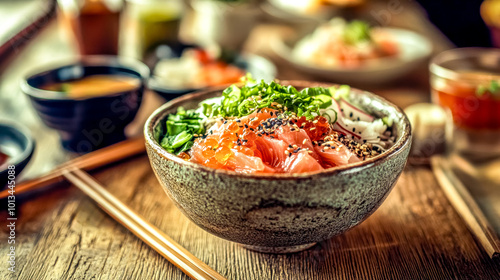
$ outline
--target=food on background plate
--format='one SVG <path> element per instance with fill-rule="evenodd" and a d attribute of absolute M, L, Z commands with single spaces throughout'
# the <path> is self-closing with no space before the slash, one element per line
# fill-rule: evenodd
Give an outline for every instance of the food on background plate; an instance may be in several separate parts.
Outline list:
<path fill-rule="evenodd" d="M 134 77 L 122 75 L 92 75 L 83 78 L 74 80 L 57 83 L 50 83 L 42 86 L 41 89 L 46 90 L 61 92 L 68 95 L 68 97 L 75 98 L 79 98 L 99 96 L 122 92 L 129 91 L 139 86 L 140 80 Z"/>
<path fill-rule="evenodd" d="M 228 63 L 207 51 L 202 49 L 191 48 L 184 50 L 180 58 L 174 58 L 164 59 L 158 62 L 154 70 L 155 75 L 161 80 L 163 84 L 167 85 L 171 88 L 199 88 L 234 83 L 238 82 L 241 77 L 245 76 L 245 71 L 234 65 Z"/>
<path fill-rule="evenodd" d="M 348 22 L 340 18 L 334 18 L 331 21 L 320 26 L 311 34 L 299 41 L 293 49 L 293 57 L 298 61 L 302 61 L 306 63 L 326 67 L 341 67 L 352 68 L 359 67 L 370 62 L 376 62 L 379 58 L 396 56 L 399 52 L 397 42 L 382 28 L 373 28 L 366 22 L 357 20 Z"/>
<path fill-rule="evenodd" d="M 350 87 L 346 85 L 328 88 L 315 87 L 298 90 L 291 86 L 283 86 L 276 82 L 267 83 L 254 81 L 251 77 L 247 77 L 242 86 L 232 85 L 223 91 L 222 96 L 205 100 L 195 110 L 185 110 L 179 107 L 176 114 L 170 114 L 164 126 L 159 126 L 156 137 L 164 149 L 186 160 L 216 169 L 231 170 L 242 173 L 293 173 L 314 172 L 337 166 L 341 166 L 366 160 L 382 153 L 393 144 L 394 138 L 391 133 L 392 122 L 389 118 L 380 119 L 368 113 L 350 100 Z"/>
<path fill-rule="evenodd" d="M 0 167 L 4 167 L 2 166 L 8 161 L 9 157 L 8 155 L 4 153 L 0 150 Z"/>

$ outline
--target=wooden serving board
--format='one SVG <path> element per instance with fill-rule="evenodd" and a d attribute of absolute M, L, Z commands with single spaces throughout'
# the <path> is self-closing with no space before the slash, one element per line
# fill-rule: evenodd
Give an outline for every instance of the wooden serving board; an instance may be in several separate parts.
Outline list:
<path fill-rule="evenodd" d="M 447 200 L 428 167 L 408 166 L 390 195 L 380 208 L 367 220 L 347 233 L 323 242 L 308 250 L 297 254 L 279 255 L 256 253 L 214 236 L 199 228 L 182 214 L 168 198 L 154 176 L 146 155 L 92 174 L 114 194 L 207 264 L 229 279 L 500 279 L 500 264 L 495 264 L 481 248 Z M 63 184 L 49 192 L 17 202 L 19 214 L 16 231 L 17 259 L 15 279 L 189 279 L 184 274 L 103 212 L 88 198 L 76 188 Z M 0 250 L 0 260 L 5 264 L 8 251 L 8 245 L 3 241 Z M 7 266 L 0 266 L 0 275 L 8 275 Z M 7 240 L 7 231 L 1 230 L 0 240 Z M 7 215 L 4 210 L 0 214 L 0 221 L 6 221 Z"/>

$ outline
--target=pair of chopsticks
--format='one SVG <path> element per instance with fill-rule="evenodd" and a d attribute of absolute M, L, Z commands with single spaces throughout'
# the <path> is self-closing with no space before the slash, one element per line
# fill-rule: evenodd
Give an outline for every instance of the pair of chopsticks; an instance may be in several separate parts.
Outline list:
<path fill-rule="evenodd" d="M 176 266 L 193 279 L 226 279 L 186 250 L 165 234 L 138 214 L 124 204 L 115 197 L 87 173 L 75 167 L 61 170 L 63 176 L 96 202 L 101 208 L 117 221 L 128 229 L 152 248 Z"/>
<path fill-rule="evenodd" d="M 494 230 L 468 190 L 456 176 L 452 170 L 449 162 L 441 156 L 433 156 L 431 159 L 431 164 L 433 171 L 445 194 L 452 205 L 465 222 L 469 228 L 478 240 L 484 249 L 492 259 L 500 259 L 500 240 Z"/>
<path fill-rule="evenodd" d="M 66 169 L 77 168 L 84 170 L 90 170 L 107 165 L 132 156 L 140 154 L 145 152 L 145 148 L 144 139 L 141 137 L 123 141 L 119 143 L 98 150 L 71 160 L 55 169 L 49 173 L 38 178 L 21 182 L 17 184 L 15 190 L 17 195 L 28 192 L 32 190 L 39 189 L 52 184 L 63 180 L 62 172 Z M 0 199 L 6 198 L 9 194 L 8 190 L 4 190 L 0 192 Z"/>
<path fill-rule="evenodd" d="M 124 141 L 82 156 L 68 162 L 60 166 L 49 173 L 38 178 L 19 183 L 16 187 L 16 195 L 39 189 L 57 182 L 63 181 L 65 178 L 76 186 L 95 201 L 98 205 L 112 217 L 172 263 L 194 279 L 224 279 L 223 277 L 183 248 L 173 240 L 132 210 L 103 188 L 102 186 L 83 170 L 90 170 L 110 164 L 144 152 L 145 146 L 143 138 L 137 138 Z M 6 198 L 10 194 L 5 190 L 0 192 L 0 199 Z"/>

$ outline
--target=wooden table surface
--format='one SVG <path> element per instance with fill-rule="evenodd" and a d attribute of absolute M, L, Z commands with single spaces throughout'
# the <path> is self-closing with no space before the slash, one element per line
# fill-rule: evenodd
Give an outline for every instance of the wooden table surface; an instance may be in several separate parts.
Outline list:
<path fill-rule="evenodd" d="M 428 166 L 408 165 L 391 194 L 379 209 L 363 223 L 346 233 L 321 243 L 304 252 L 285 255 L 261 254 L 244 249 L 238 245 L 213 236 L 199 228 L 183 216 L 163 192 L 152 171 L 146 156 L 141 156 L 91 173 L 116 196 L 138 212 L 200 259 L 229 279 L 500 279 L 500 265 L 490 260 L 446 198 Z M 103 212 L 93 202 L 77 189 L 64 182 L 42 192 L 18 197 L 16 203 L 18 218 L 16 230 L 16 273 L 7 272 L 8 232 L 5 223 L 7 218 L 6 201 L 1 201 L 0 221 L 2 225 L 0 233 L 0 278 L 25 279 L 188 279 L 184 274 Z M 37 140 L 37 152 L 24 176 L 35 176 L 74 156 L 57 147 L 58 134 L 43 126 L 16 85 L 28 67 L 29 61 L 39 63 L 74 53 L 53 22 L 10 62 L 1 66 L 3 71 L 0 83 L 0 119 L 8 118 L 30 126 Z M 370 89 L 403 107 L 413 103 L 429 100 L 425 66 L 419 72 L 389 86 Z M 249 49 L 274 59 L 264 42 L 274 26 L 262 26 L 253 33 Z M 163 101 L 149 91 L 134 128 L 140 128 L 142 120 Z M 293 70 L 276 59 L 281 79 L 316 79 Z M 446 42 L 436 48 L 447 48 Z"/>

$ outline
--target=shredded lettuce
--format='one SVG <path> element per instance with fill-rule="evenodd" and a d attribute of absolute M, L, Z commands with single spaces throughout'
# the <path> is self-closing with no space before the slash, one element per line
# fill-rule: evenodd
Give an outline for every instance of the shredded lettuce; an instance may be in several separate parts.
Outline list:
<path fill-rule="evenodd" d="M 310 88 L 306 88 L 300 91 L 291 86 L 284 86 L 274 82 L 267 83 L 263 81 L 258 83 L 250 77 L 247 77 L 245 84 L 241 87 L 233 85 L 224 90 L 222 94 L 222 98 L 220 104 L 203 104 L 203 114 L 209 117 L 239 117 L 248 115 L 259 109 L 268 108 L 280 110 L 287 114 L 295 113 L 298 117 L 305 116 L 308 120 L 320 115 L 319 110 L 327 108 L 332 104 L 332 90 L 319 87 Z"/>
<path fill-rule="evenodd" d="M 190 149 L 194 143 L 194 134 L 205 134 L 205 128 L 203 124 L 203 118 L 194 110 L 186 110 L 181 107 L 179 107 L 176 114 L 170 114 L 167 119 L 165 128 L 166 128 L 165 134 L 160 142 L 161 146 L 169 152 L 177 155 Z"/>

